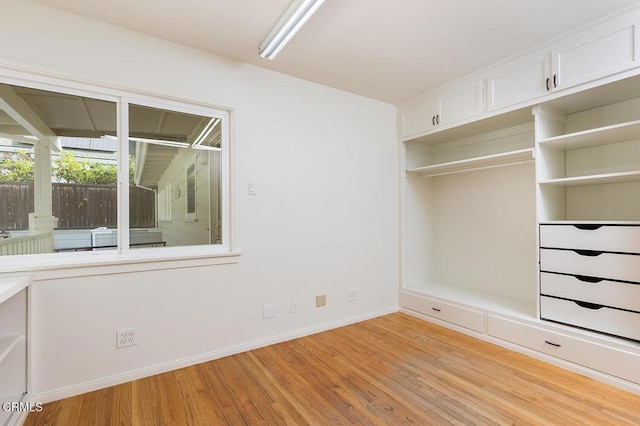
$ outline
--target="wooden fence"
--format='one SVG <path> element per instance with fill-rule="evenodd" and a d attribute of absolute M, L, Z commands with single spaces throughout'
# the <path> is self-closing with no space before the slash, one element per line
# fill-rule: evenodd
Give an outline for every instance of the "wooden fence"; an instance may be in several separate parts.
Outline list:
<path fill-rule="evenodd" d="M 53 183 L 53 215 L 59 219 L 57 229 L 90 229 L 103 226 L 113 228 L 117 227 L 117 190 L 115 185 L 94 185 Z M 0 230 L 23 230 L 28 229 L 28 214 L 34 211 L 34 192 L 33 183 L 27 182 L 0 182 Z M 129 191 L 130 221 L 130 228 L 155 228 L 155 192 L 137 187 L 130 187 Z"/>

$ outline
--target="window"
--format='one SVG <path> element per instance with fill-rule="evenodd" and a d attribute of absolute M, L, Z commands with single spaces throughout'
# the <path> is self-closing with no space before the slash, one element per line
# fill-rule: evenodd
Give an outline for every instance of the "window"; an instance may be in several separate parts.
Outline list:
<path fill-rule="evenodd" d="M 130 208 L 130 247 L 174 247 L 224 243 L 222 225 L 223 202 L 221 188 L 223 179 L 221 163 L 224 153 L 222 116 L 198 114 L 186 109 L 170 109 L 136 103 L 130 103 L 129 108 L 129 145 L 132 161 L 136 164 L 129 191 L 150 191 L 157 194 L 158 208 L 157 220 L 154 226 L 138 226 L 137 209 Z"/>
<path fill-rule="evenodd" d="M 117 107 L 115 102 L 77 95 L 5 84 L 0 84 L 0 133 L 0 199 L 4 200 L 0 208 L 0 229 L 9 233 L 10 237 L 0 240 L 0 254 L 32 254 L 117 248 L 116 240 L 103 235 L 102 229 L 117 229 L 118 196 L 117 191 L 117 164 L 118 148 L 116 140 L 105 138 L 104 134 L 115 133 L 117 126 Z"/>
<path fill-rule="evenodd" d="M 0 200 L 0 231 L 4 231 L 0 240 L 0 255 L 28 255 L 48 253 L 115 251 L 125 254 L 130 250 L 165 249 L 176 255 L 175 248 L 200 245 L 205 253 L 228 251 L 229 234 L 228 227 L 228 112 L 200 105 L 144 97 L 144 101 L 134 101 L 114 93 L 86 96 L 80 91 L 53 91 L 13 84 L 0 84 Z"/>

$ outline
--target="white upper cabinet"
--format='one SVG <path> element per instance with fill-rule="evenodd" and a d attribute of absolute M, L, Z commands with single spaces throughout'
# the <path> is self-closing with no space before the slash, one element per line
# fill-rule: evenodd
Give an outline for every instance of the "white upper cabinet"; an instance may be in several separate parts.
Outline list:
<path fill-rule="evenodd" d="M 640 20 L 637 13 L 632 13 L 586 30 L 574 36 L 535 52 L 515 59 L 487 71 L 487 110 L 492 111 L 510 107 L 537 99 L 550 93 L 573 87 L 596 80 L 640 66 L 637 24 Z"/>
<path fill-rule="evenodd" d="M 482 118 L 483 113 L 504 112 L 525 107 L 554 98 L 553 93 L 580 86 L 586 90 L 609 81 L 604 79 L 640 67 L 640 42 L 638 24 L 640 20 L 640 8 L 605 22 L 596 25 L 502 63 L 423 96 L 399 107 L 400 137 L 405 140 L 425 135 L 458 124 L 465 124 L 476 118 Z M 486 84 L 486 101 L 484 97 L 483 84 Z"/>
<path fill-rule="evenodd" d="M 551 54 L 547 51 L 532 54 L 491 70 L 487 76 L 487 110 L 491 111 L 525 102 L 546 95 L 548 91 L 546 84 L 547 79 L 551 72 Z"/>
<path fill-rule="evenodd" d="M 399 121 L 400 137 L 406 137 L 413 136 L 427 131 L 435 126 L 434 111 L 435 107 L 435 103 L 433 99 L 420 99 L 404 106 L 399 109 Z"/>
<path fill-rule="evenodd" d="M 442 125 L 459 122 L 479 115 L 483 112 L 482 109 L 483 102 L 482 97 L 482 79 L 476 78 L 465 82 L 445 91 L 437 96 L 436 105 L 436 116 L 434 121 L 435 125 Z"/>
<path fill-rule="evenodd" d="M 428 97 L 424 97 L 401 106 L 399 110 L 399 119 L 400 137 L 405 138 L 415 136 L 429 131 L 437 127 L 459 122 L 481 115 L 483 111 L 483 101 L 482 94 L 483 80 L 479 78 L 473 78 L 451 86 Z"/>
<path fill-rule="evenodd" d="M 548 84 L 551 90 L 561 90 L 631 69 L 640 65 L 639 58 L 638 31 L 637 24 L 638 18 L 637 14 L 633 13 L 597 26 L 577 36 L 557 44 L 551 49 L 553 69 Z"/>

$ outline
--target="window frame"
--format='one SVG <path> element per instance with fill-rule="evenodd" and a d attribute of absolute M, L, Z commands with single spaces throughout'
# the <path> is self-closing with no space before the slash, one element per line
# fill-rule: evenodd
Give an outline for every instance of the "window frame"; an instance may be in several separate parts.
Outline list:
<path fill-rule="evenodd" d="M 114 103 L 116 107 L 118 151 L 118 175 L 117 184 L 118 202 L 117 224 L 118 250 L 35 254 L 2 256 L 12 261 L 0 266 L 0 272 L 7 272 L 49 269 L 63 269 L 76 266 L 149 262 L 162 263 L 167 260 L 201 259 L 204 264 L 230 263 L 227 261 L 205 260 L 217 258 L 234 257 L 240 254 L 234 247 L 232 214 L 233 210 L 232 187 L 234 187 L 234 178 L 232 160 L 232 109 L 197 101 L 91 82 L 44 73 L 9 67 L 0 64 L 0 83 L 97 99 Z M 138 248 L 131 250 L 129 246 L 129 153 L 128 145 L 129 113 L 129 104 L 139 105 L 217 118 L 221 119 L 221 194 L 222 244 L 213 244 L 171 247 Z M 164 262 L 165 267 L 171 264 Z"/>

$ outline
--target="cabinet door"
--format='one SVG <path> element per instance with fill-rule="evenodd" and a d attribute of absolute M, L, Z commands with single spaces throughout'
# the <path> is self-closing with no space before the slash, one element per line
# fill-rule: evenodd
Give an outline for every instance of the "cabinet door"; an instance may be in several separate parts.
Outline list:
<path fill-rule="evenodd" d="M 422 133 L 434 127 L 434 103 L 433 99 L 425 99 L 408 104 L 399 109 L 399 119 L 400 137 L 408 137 Z"/>
<path fill-rule="evenodd" d="M 555 90 L 564 89 L 631 69 L 640 65 L 638 59 L 638 38 L 636 21 L 636 14 L 611 21 L 585 32 L 581 37 L 556 45 L 552 50 L 553 71 L 552 84 Z"/>
<path fill-rule="evenodd" d="M 487 81 L 487 107 L 490 111 L 514 105 L 543 96 L 549 92 L 545 83 L 551 69 L 550 53 L 544 52 L 528 56 L 495 69 L 488 74 Z"/>
<path fill-rule="evenodd" d="M 436 104 L 436 125 L 441 125 L 454 123 L 480 115 L 483 111 L 482 88 L 483 79 L 478 78 L 453 87 L 443 92 L 437 97 Z"/>

